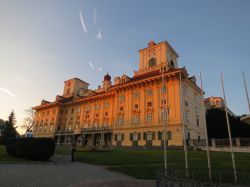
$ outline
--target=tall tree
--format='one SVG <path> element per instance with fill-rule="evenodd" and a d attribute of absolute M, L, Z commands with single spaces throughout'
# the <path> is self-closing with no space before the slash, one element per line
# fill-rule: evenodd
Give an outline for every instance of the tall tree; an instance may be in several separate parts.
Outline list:
<path fill-rule="evenodd" d="M 16 137 L 18 134 L 16 130 L 17 126 L 16 125 L 16 119 L 14 111 L 12 111 L 9 116 L 7 121 L 5 122 L 4 137 L 7 138 L 12 137 Z"/>
<path fill-rule="evenodd" d="M 27 131 L 25 132 L 32 130 L 33 126 L 34 126 L 35 112 L 32 108 L 32 107 L 25 109 L 25 112 L 27 116 L 25 118 L 22 125 L 21 124 L 21 128 L 25 129 Z"/>

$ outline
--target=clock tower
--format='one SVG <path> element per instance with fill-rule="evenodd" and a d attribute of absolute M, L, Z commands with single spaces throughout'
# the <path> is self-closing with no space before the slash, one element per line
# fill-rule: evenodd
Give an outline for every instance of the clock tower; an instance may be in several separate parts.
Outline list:
<path fill-rule="evenodd" d="M 157 44 L 153 41 L 152 40 L 148 42 L 148 47 L 140 50 L 139 51 L 140 58 L 139 71 L 135 73 L 137 74 L 138 73 L 140 74 L 146 72 L 152 71 L 158 69 L 160 69 L 162 67 L 167 67 L 167 69 L 176 68 L 178 67 L 178 63 L 177 60 L 179 56 L 178 55 L 175 51 L 170 45 L 167 41 L 161 42 Z"/>

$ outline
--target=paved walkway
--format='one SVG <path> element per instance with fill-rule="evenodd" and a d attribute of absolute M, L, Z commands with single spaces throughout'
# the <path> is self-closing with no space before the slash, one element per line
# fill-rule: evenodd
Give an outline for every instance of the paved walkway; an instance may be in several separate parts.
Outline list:
<path fill-rule="evenodd" d="M 73 163 L 69 162 L 69 157 L 57 156 L 54 159 L 55 163 L 37 164 L 0 164 L 0 187 L 10 187 L 14 186 L 27 187 L 64 187 L 68 186 L 73 187 L 100 187 L 98 186 L 107 187 L 155 187 L 155 181 L 136 180 L 131 177 L 118 173 L 109 171 L 101 167 L 83 163 L 75 162 Z"/>

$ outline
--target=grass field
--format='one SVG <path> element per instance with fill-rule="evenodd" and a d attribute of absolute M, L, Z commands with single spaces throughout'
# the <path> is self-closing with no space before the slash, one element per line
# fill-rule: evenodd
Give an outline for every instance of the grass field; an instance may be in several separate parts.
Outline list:
<path fill-rule="evenodd" d="M 31 162 L 30 160 L 19 158 L 11 156 L 6 153 L 6 149 L 4 145 L 0 145 L 0 163 L 14 163 L 18 162 L 16 163 L 21 162 Z"/>
<path fill-rule="evenodd" d="M 98 151 L 94 152 L 88 151 L 77 151 L 76 156 L 76 160 L 82 162 L 106 166 L 110 170 L 120 172 L 132 176 L 136 178 L 145 179 L 155 179 L 155 171 L 164 167 L 163 152 L 162 150 L 134 150 L 114 149 L 109 151 Z M 231 157 L 230 153 L 218 152 L 211 152 L 211 164 L 213 169 L 222 168 L 231 172 L 232 166 Z M 207 168 L 206 151 L 189 151 L 188 154 L 189 168 L 203 168 Z M 180 150 L 168 150 L 168 168 L 185 168 L 184 152 Z M 242 153 L 235 153 L 236 162 L 236 166 L 238 171 L 250 176 L 250 154 Z M 207 171 L 206 169 L 203 171 Z"/>

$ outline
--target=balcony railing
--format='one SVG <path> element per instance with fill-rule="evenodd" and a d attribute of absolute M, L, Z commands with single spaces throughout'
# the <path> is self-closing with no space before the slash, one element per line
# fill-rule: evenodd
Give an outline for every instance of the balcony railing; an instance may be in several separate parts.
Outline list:
<path fill-rule="evenodd" d="M 82 128 L 82 133 L 87 132 L 102 131 L 109 131 L 113 130 L 109 127 L 105 126 L 100 126 L 102 127 L 98 127 L 86 128 Z"/>

